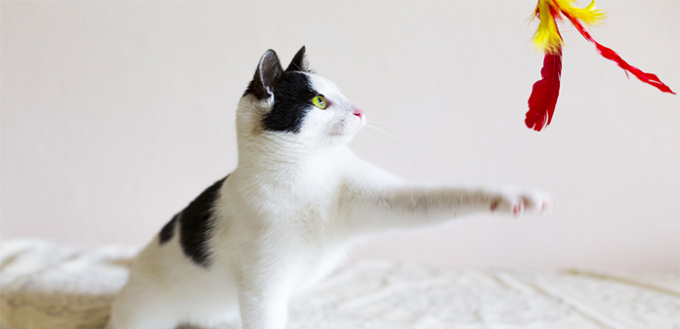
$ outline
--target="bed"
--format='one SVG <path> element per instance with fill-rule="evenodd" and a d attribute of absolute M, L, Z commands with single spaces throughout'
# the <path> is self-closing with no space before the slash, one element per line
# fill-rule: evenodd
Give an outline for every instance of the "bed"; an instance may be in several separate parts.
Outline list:
<path fill-rule="evenodd" d="M 290 307 L 290 329 L 400 329 L 404 328 L 431 329 L 579 329 L 611 328 L 680 329 L 680 276 L 672 274 L 651 274 L 573 270 L 469 269 L 448 268 L 388 262 L 359 262 L 344 266 L 308 293 L 295 298 Z M 113 296 L 127 278 L 129 264 L 139 248 L 112 246 L 90 248 L 67 246 L 32 240 L 13 240 L 0 244 L 0 325 L 2 329 L 102 329 L 105 325 Z"/>

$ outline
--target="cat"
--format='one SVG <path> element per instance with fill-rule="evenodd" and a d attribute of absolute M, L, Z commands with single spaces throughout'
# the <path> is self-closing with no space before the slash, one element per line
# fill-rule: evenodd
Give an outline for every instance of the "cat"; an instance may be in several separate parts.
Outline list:
<path fill-rule="evenodd" d="M 109 324 L 114 329 L 170 329 L 186 324 L 211 328 L 229 322 L 246 329 L 284 329 L 287 322 L 287 303 L 292 296 L 309 288 L 336 267 L 352 242 L 380 232 L 429 226 L 452 221 L 469 214 L 489 212 L 518 214 L 524 211 L 549 212 L 553 203 L 553 196 L 538 189 L 497 189 L 442 187 L 430 187 L 410 184 L 356 157 L 346 145 L 366 123 L 365 112 L 346 98 L 332 82 L 312 72 L 309 68 L 303 45 L 284 71 L 276 53 L 270 49 L 261 57 L 254 76 L 238 104 L 236 120 L 238 148 L 238 164 L 234 171 L 208 188 L 169 221 L 137 257 L 132 266 L 128 280 L 115 299 Z"/>

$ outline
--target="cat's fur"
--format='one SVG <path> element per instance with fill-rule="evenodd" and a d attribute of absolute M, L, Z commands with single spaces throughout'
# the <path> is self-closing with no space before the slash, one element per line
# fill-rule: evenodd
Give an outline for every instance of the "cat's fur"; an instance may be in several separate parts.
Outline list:
<path fill-rule="evenodd" d="M 353 240 L 382 231 L 420 227 L 454 220 L 464 215 L 481 212 L 518 213 L 524 210 L 541 211 L 551 208 L 552 199 L 547 193 L 532 189 L 481 189 L 413 186 L 356 157 L 346 145 L 366 121 L 363 112 L 342 95 L 333 83 L 308 70 L 303 47 L 284 71 L 274 50 L 267 51 L 261 59 L 255 74 L 239 104 L 237 112 L 238 166 L 230 175 L 211 186 L 171 220 L 135 260 L 128 280 L 114 302 L 110 324 L 115 329 L 173 329 L 179 324 L 188 323 L 208 327 L 241 319 L 243 329 L 284 329 L 287 321 L 287 303 L 292 296 L 308 288 L 334 269 Z M 329 105 L 324 111 L 312 105 L 311 99 L 318 94 L 324 95 Z"/>

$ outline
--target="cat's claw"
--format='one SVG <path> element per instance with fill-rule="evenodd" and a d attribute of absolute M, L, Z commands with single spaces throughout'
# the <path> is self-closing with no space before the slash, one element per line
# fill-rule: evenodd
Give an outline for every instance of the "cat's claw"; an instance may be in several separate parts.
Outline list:
<path fill-rule="evenodd" d="M 506 192 L 492 199 L 490 205 L 490 210 L 505 213 L 510 213 L 517 216 L 525 212 L 538 213 L 546 214 L 552 212 L 554 205 L 554 197 L 549 193 L 539 190 L 528 190 L 530 191 L 514 192 Z"/>

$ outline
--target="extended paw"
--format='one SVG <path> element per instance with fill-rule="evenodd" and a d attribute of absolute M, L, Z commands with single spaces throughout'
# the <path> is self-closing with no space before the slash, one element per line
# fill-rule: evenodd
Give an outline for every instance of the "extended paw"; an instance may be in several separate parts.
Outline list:
<path fill-rule="evenodd" d="M 550 213 L 555 205 L 554 197 L 549 193 L 539 190 L 527 190 L 529 191 L 509 192 L 502 193 L 492 198 L 490 204 L 490 210 L 494 212 L 511 213 L 516 216 L 524 212 L 545 213 Z"/>

